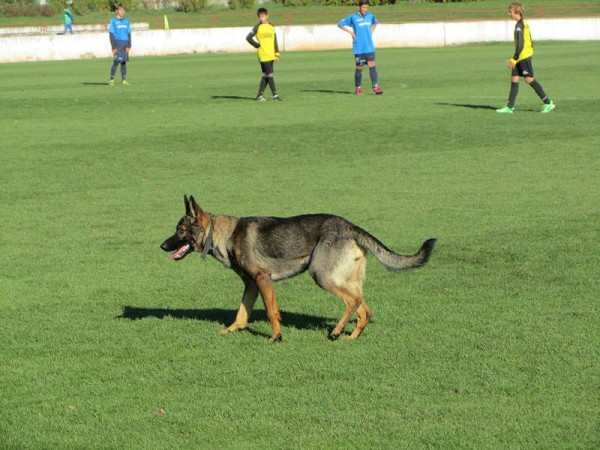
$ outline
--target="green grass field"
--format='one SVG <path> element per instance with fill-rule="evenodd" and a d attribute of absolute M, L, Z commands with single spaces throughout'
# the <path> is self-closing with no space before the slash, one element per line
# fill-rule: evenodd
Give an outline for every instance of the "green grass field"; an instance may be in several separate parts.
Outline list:
<path fill-rule="evenodd" d="M 253 53 L 133 58 L 128 67 L 131 86 L 106 86 L 110 59 L 0 65 L 0 187 L 2 257 L 0 261 L 0 448 L 208 448 L 598 448 L 600 423 L 598 322 L 600 201 L 598 43 L 537 43 L 534 63 L 538 78 L 559 107 L 549 115 L 538 114 L 541 102 L 523 82 L 514 116 L 498 116 L 492 109 L 503 106 L 508 92 L 510 43 L 435 49 L 383 49 L 377 54 L 384 96 L 353 96 L 353 60 L 350 51 L 284 54 L 275 71 L 282 102 L 253 103 L 260 71 Z M 216 331 L 233 320 L 243 289 L 238 278 L 211 258 L 204 262 L 195 254 L 176 264 L 159 247 L 183 214 L 183 194 L 193 194 L 209 212 L 237 215 L 289 215 L 321 211 L 346 216 L 400 253 L 413 253 L 427 237 L 440 239 L 428 267 L 404 274 L 389 273 L 370 256 L 365 294 L 375 317 L 359 340 L 329 342 L 325 336 L 344 310 L 342 302 L 317 288 L 307 274 L 278 284 L 284 342 L 272 346 L 266 341 L 271 329 L 259 302 L 248 331 L 220 337 Z"/>

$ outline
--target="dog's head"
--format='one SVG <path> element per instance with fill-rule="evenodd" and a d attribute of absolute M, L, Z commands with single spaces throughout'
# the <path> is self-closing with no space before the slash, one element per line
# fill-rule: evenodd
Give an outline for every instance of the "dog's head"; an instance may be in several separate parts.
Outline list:
<path fill-rule="evenodd" d="M 161 245 L 162 250 L 172 253 L 170 258 L 177 261 L 182 259 L 190 253 L 194 251 L 201 252 L 203 248 L 204 236 L 210 225 L 211 218 L 209 214 L 205 213 L 195 200 L 193 196 L 188 197 L 184 195 L 186 213 L 180 220 L 177 225 L 175 234 L 164 241 Z"/>

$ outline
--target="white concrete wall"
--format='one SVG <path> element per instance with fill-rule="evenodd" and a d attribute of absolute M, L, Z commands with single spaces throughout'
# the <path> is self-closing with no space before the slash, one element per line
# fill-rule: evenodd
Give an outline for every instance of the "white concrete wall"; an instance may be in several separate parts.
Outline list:
<path fill-rule="evenodd" d="M 64 25 L 43 25 L 41 26 L 17 27 L 6 27 L 0 28 L 0 36 L 17 36 L 30 35 L 57 34 L 62 33 L 64 29 Z M 74 24 L 74 33 L 87 32 L 106 32 L 109 25 L 109 21 L 104 24 L 88 24 L 84 25 L 78 24 Z M 133 23 L 132 27 L 134 31 L 147 30 L 150 28 L 149 23 Z"/>
<path fill-rule="evenodd" d="M 411 23 L 399 25 L 390 25 L 382 24 L 377 27 L 376 34 L 376 42 L 378 47 L 412 46 L 412 47 L 457 45 L 478 42 L 488 42 L 513 41 L 514 21 L 483 21 L 477 22 L 467 21 L 465 22 L 433 23 Z M 600 40 L 600 18 L 581 18 L 577 19 L 532 19 L 528 20 L 531 27 L 534 41 L 549 40 Z"/>
<path fill-rule="evenodd" d="M 387 24 L 379 24 L 375 34 L 377 48 L 392 47 L 446 46 L 478 42 L 513 41 L 514 21 L 490 21 L 468 22 Z M 251 27 L 243 28 L 227 28 L 136 31 L 133 35 L 132 56 L 156 55 L 186 53 L 231 52 L 252 52 L 256 50 L 244 40 Z M 10 62 L 110 57 L 110 47 L 107 32 L 99 33 L 85 33 L 64 36 L 58 35 L 0 37 L 0 62 Z M 278 38 L 282 51 L 288 51 L 351 48 L 350 36 L 333 25 L 283 26 L 277 28 Z M 533 19 L 529 21 L 534 40 L 600 40 L 600 18 L 585 18 L 581 19 Z"/>

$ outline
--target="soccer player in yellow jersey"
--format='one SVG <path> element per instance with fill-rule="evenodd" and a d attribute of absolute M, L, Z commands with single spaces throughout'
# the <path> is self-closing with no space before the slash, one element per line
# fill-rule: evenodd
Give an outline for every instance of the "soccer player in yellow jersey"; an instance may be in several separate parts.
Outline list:
<path fill-rule="evenodd" d="M 246 37 L 246 40 L 253 46 L 258 49 L 258 57 L 262 72 L 262 77 L 260 82 L 259 89 L 256 99 L 258 101 L 266 101 L 264 94 L 267 84 L 268 84 L 272 93 L 274 101 L 280 101 L 281 99 L 276 90 L 274 76 L 274 61 L 279 60 L 280 56 L 275 29 L 273 25 L 269 23 L 268 9 L 261 7 L 257 12 L 259 22 Z"/>
<path fill-rule="evenodd" d="M 540 84 L 534 77 L 533 69 L 532 65 L 533 47 L 529 25 L 523 20 L 523 5 L 518 2 L 512 2 L 509 7 L 509 14 L 511 18 L 517 21 L 514 32 L 515 52 L 513 56 L 509 61 L 509 67 L 511 70 L 511 86 L 507 106 L 496 110 L 497 113 L 506 114 L 512 114 L 514 111 L 514 105 L 519 89 L 519 79 L 521 76 L 525 78 L 526 83 L 532 87 L 543 102 L 544 106 L 540 113 L 548 113 L 554 109 L 555 105 L 549 98 Z"/>

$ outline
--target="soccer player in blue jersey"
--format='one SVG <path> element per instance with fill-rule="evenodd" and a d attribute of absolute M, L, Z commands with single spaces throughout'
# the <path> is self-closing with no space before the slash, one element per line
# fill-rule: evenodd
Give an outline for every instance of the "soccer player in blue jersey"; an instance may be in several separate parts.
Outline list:
<path fill-rule="evenodd" d="M 365 62 L 368 66 L 374 95 L 381 95 L 383 92 L 378 85 L 378 75 L 375 60 L 375 48 L 373 40 L 373 33 L 378 22 L 373 14 L 369 12 L 369 0 L 359 0 L 358 4 L 359 10 L 339 22 L 338 27 L 350 34 L 353 40 L 353 52 L 355 56 L 356 65 L 355 76 L 355 94 L 362 95 L 363 91 L 361 86 L 362 78 L 362 72 Z"/>
<path fill-rule="evenodd" d="M 126 64 L 129 59 L 129 54 L 131 47 L 131 25 L 129 20 L 124 17 L 125 9 L 123 4 L 119 3 L 116 10 L 117 16 L 112 19 L 109 25 L 109 33 L 113 57 L 113 64 L 111 68 L 109 85 L 114 86 L 114 79 L 118 65 L 121 65 L 122 84 L 128 85 L 127 76 L 127 69 Z"/>

